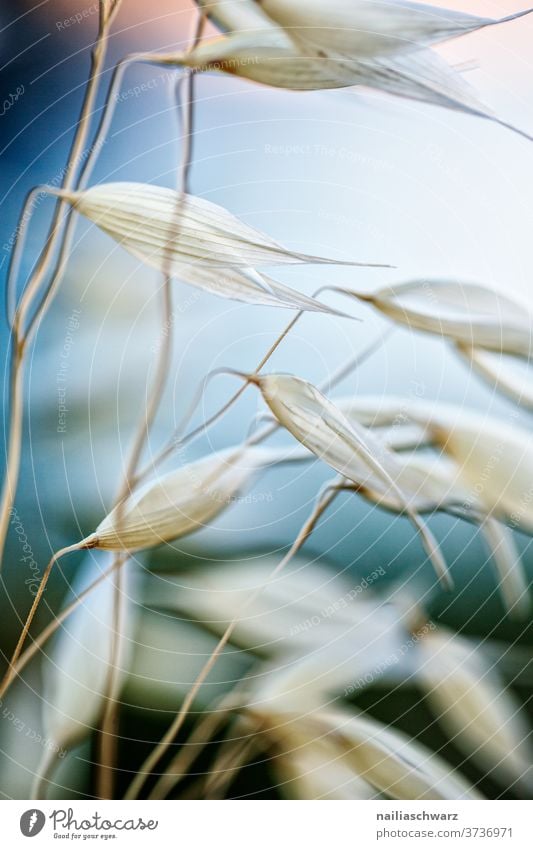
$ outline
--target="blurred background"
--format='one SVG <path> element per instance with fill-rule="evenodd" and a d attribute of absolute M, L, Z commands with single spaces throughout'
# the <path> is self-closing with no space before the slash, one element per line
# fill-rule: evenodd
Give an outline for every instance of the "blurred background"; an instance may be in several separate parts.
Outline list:
<path fill-rule="evenodd" d="M 411 278 L 451 278 L 482 283 L 526 301 L 531 301 L 533 190 L 532 148 L 528 142 L 489 122 L 361 90 L 292 94 L 213 74 L 197 77 L 192 191 L 222 205 L 293 249 L 396 266 L 393 270 L 297 268 L 277 270 L 275 277 L 309 294 L 325 282 L 365 290 Z M 159 328 L 159 276 L 133 259 L 96 228 L 80 220 L 74 248 L 58 298 L 37 332 L 27 381 L 24 459 L 16 510 L 34 561 L 42 567 L 53 551 L 91 532 L 111 506 L 137 419 L 153 375 Z M 84 0 L 33 2 L 4 0 L 0 9 L 1 151 L 0 281 L 5 282 L 10 251 L 24 197 L 35 184 L 60 184 L 84 89 L 97 22 L 96 5 Z M 439 515 L 429 522 L 453 568 L 454 594 L 440 592 L 409 523 L 375 509 L 360 499 L 346 497 L 330 512 L 306 547 L 306 556 L 355 581 L 382 567 L 377 592 L 417 575 L 430 594 L 429 611 L 436 621 L 475 638 L 528 656 L 533 636 L 528 625 L 506 617 L 485 547 L 469 526 Z M 320 485 L 331 475 L 318 461 L 295 470 L 277 469 L 262 476 L 249 499 L 241 499 L 207 530 L 136 559 L 138 572 L 189 573 L 220 562 L 253 563 L 285 550 L 306 517 Z M 172 432 L 208 370 L 222 366 L 252 370 L 289 319 L 289 312 L 228 302 L 176 282 L 174 286 L 175 347 L 167 391 L 151 440 L 152 451 Z M 181 146 L 172 90 L 179 73 L 144 65 L 128 69 L 111 130 L 94 175 L 94 182 L 133 180 L 173 186 Z M 439 341 L 398 329 L 383 349 L 344 382 L 338 393 L 382 393 L 448 400 L 506 417 L 515 409 L 485 386 Z M 468 64 L 467 78 L 498 116 L 533 134 L 532 17 L 458 39 L 441 52 L 456 64 Z M 363 322 L 307 314 L 274 355 L 269 368 L 294 373 L 318 383 L 383 332 L 385 321 L 359 304 L 351 309 Z M 195 7 L 185 0 L 124 0 L 114 28 L 99 108 L 114 65 L 125 53 L 186 47 Z M 26 582 L 33 572 L 21 549 L 20 535 L 11 530 L 2 581 L 0 647 L 9 655 L 32 599 Z M 374 714 L 405 729 L 458 764 L 462 757 L 428 721 L 416 692 L 408 687 L 387 700 L 381 696 Z M 216 427 L 167 464 L 168 468 L 241 441 L 261 403 L 252 388 Z M 37 756 L 31 744 L 2 720 L 0 791 L 6 797 L 25 797 Z M 121 712 L 125 739 L 141 740 L 127 751 L 133 764 L 144 751 L 143 739 L 157 739 L 168 721 L 157 710 L 145 713 L 129 705 Z M 34 629 L 37 634 L 66 596 L 82 558 L 73 554 L 56 571 Z M 31 226 L 19 284 L 38 256 L 50 220 L 52 201 L 41 201 Z M 39 668 L 34 666 L 16 696 L 31 727 L 39 727 Z M 90 743 L 74 755 L 65 786 L 73 793 L 90 793 Z M 216 410 L 236 387 L 229 378 L 218 378 L 209 386 L 194 423 Z M 472 2 L 467 11 L 496 18 L 520 10 L 519 2 Z M 512 675 L 515 694 L 527 704 L 531 684 L 520 662 Z M 467 773 L 490 796 L 517 791 L 500 787 L 466 764 Z M 273 784 L 258 768 L 246 786 L 258 796 Z M 530 539 L 516 535 L 531 577 L 533 566 Z M 0 343 L 7 358 L 8 330 L 3 322 Z M 358 704 L 372 710 L 372 687 Z M 329 303 L 346 310 L 346 302 L 325 293 Z M 64 23 L 78 12 L 86 13 L 80 23 Z M 531 417 L 519 414 L 527 428 Z M 445 4 L 463 10 L 465 3 Z"/>

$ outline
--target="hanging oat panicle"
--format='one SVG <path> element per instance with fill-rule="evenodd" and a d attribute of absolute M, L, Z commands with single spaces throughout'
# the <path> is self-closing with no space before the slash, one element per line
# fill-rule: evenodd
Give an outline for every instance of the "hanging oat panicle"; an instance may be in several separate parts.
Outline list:
<path fill-rule="evenodd" d="M 351 424 L 340 410 L 309 382 L 291 375 L 271 374 L 252 378 L 258 385 L 266 402 L 279 423 L 307 448 L 358 487 L 364 486 L 372 476 L 377 476 L 403 507 L 403 511 L 411 520 L 419 533 L 426 552 L 441 580 L 450 583 L 447 568 L 436 541 L 400 489 L 397 480 L 401 466 L 383 442 L 374 438 L 370 431 L 358 425 Z"/>
<path fill-rule="evenodd" d="M 261 469 L 292 458 L 286 452 L 252 447 L 235 447 L 202 458 L 147 483 L 114 508 L 103 520 L 92 534 L 82 541 L 79 546 L 115 551 L 136 551 L 152 547 L 185 536 L 203 528 L 234 503 L 239 495 Z"/>

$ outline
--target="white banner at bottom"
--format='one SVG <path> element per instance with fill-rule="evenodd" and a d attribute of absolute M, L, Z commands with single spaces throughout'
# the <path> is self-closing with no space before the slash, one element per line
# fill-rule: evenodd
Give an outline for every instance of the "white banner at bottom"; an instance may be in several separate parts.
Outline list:
<path fill-rule="evenodd" d="M 522 801 L 411 802 L 351 801 L 172 801 L 158 802 L 88 801 L 64 802 L 55 800 L 48 802 L 3 801 L 0 805 L 2 824 L 2 846 L 36 848 L 76 844 L 109 845 L 122 849 L 129 847 L 197 847 L 209 849 L 285 849 L 293 844 L 310 849 L 329 849 L 335 840 L 346 849 L 372 846 L 429 849 L 441 847 L 493 847 L 529 849 L 533 846 L 532 802 Z"/>

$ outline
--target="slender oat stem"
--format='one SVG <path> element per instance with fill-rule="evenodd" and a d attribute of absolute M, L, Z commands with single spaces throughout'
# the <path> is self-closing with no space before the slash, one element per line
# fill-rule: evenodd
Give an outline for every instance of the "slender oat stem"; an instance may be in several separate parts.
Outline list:
<path fill-rule="evenodd" d="M 78 598 L 62 611 L 55 618 L 32 642 L 31 646 L 21 655 L 13 670 L 13 677 L 17 676 L 50 638 L 93 590 L 119 568 L 120 560 L 117 556 L 110 568 L 105 572 L 80 594 Z M 359 366 L 385 342 L 393 330 L 389 330 L 371 345 L 352 360 L 345 364 L 320 386 L 324 387 L 328 385 L 332 387 L 351 370 Z M 278 423 L 274 422 L 255 434 L 248 440 L 247 444 L 256 444 L 265 439 L 279 427 Z M 7 688 L 3 685 L 0 689 L 0 698 L 2 698 Z"/>
<path fill-rule="evenodd" d="M 38 197 L 43 194 L 43 187 L 37 186 L 28 192 L 20 214 L 16 230 L 16 239 L 10 256 L 6 280 L 5 299 L 6 316 L 9 330 L 13 332 L 14 317 L 16 309 L 16 285 L 20 270 L 21 260 L 24 253 L 28 228 Z"/>
<path fill-rule="evenodd" d="M 198 389 L 188 411 L 176 429 L 170 441 L 142 472 L 140 477 L 144 476 L 148 471 L 156 467 L 171 455 L 177 448 L 181 448 L 192 441 L 223 417 L 240 397 L 270 359 L 279 346 L 304 314 L 301 310 L 286 326 L 267 351 L 250 375 L 244 378 L 244 382 L 234 394 L 229 398 L 227 402 L 200 425 L 184 436 L 180 437 L 192 418 L 205 391 L 206 379 Z M 340 367 L 338 371 L 320 386 L 321 389 L 331 389 L 382 347 L 395 331 L 396 327 L 389 327 L 368 348 Z M 335 287 L 322 286 L 315 292 L 313 296 L 329 289 L 340 291 Z"/>
<path fill-rule="evenodd" d="M 393 327 L 387 329 L 383 334 L 362 352 L 358 353 L 354 358 L 341 366 L 325 383 L 331 388 L 339 382 L 353 370 L 361 365 L 371 356 L 380 349 L 394 331 Z M 187 749 L 182 749 L 156 784 L 151 793 L 150 798 L 165 798 L 181 775 L 182 771 L 189 762 Z M 300 317 L 300 312 L 287 326 L 275 343 L 256 368 L 254 375 L 258 373 L 271 354 L 290 331 Z M 280 426 L 276 422 L 272 426 L 268 426 L 261 432 L 255 435 L 251 441 L 255 444 L 268 436 Z M 252 380 L 252 374 L 236 395 L 240 394 Z M 217 728 L 222 720 L 218 719 L 215 725 Z M 202 721 L 199 726 L 200 730 L 205 726 Z M 232 403 L 235 397 L 227 403 Z"/>
<path fill-rule="evenodd" d="M 368 346 L 345 363 L 340 366 L 338 370 L 317 386 L 320 391 L 330 391 L 344 379 L 350 373 L 360 367 L 375 353 L 382 348 L 385 343 L 395 331 L 395 328 L 386 328 L 388 329 Z M 267 424 L 263 429 L 250 436 L 246 441 L 247 446 L 255 445 L 263 441 L 281 427 L 271 414 L 267 413 L 268 418 L 272 419 L 271 423 Z"/>
<path fill-rule="evenodd" d="M 116 557 L 120 562 L 114 584 L 113 613 L 114 624 L 111 640 L 110 664 L 104 693 L 105 707 L 100 736 L 100 750 L 99 767 L 97 773 L 97 790 L 99 798 L 108 799 L 113 798 L 114 776 L 113 765 L 116 759 L 118 711 L 117 665 L 121 639 L 120 614 L 122 591 L 122 567 L 128 558 L 121 553 Z M 171 278 L 165 274 L 163 284 L 162 332 L 155 378 L 152 385 L 146 408 L 136 432 L 125 475 L 116 500 L 119 506 L 117 526 L 121 525 L 120 505 L 128 495 L 133 485 L 137 467 L 152 424 L 158 411 L 165 387 L 171 359 L 173 339 L 171 329 L 172 301 Z"/>
<path fill-rule="evenodd" d="M 218 705 L 209 709 L 195 725 L 186 742 L 180 748 L 178 752 L 165 771 L 159 778 L 149 794 L 148 799 L 155 800 L 166 798 L 172 789 L 182 778 L 186 776 L 191 766 L 208 743 L 212 741 L 213 736 L 226 720 L 228 713 L 234 706 L 234 690 L 222 699 Z"/>
<path fill-rule="evenodd" d="M 242 614 L 268 585 L 286 566 L 300 549 L 311 534 L 320 518 L 337 496 L 339 492 L 339 484 L 329 484 L 321 494 L 312 512 L 303 525 L 287 553 L 270 574 L 264 584 L 257 588 L 240 607 L 238 613 L 229 624 L 217 645 L 203 667 L 185 698 L 181 707 L 170 727 L 160 742 L 145 760 L 128 789 L 124 799 L 137 799 L 143 787 L 146 780 L 157 765 L 172 743 L 182 726 L 202 685 L 212 670 L 240 621 Z"/>
<path fill-rule="evenodd" d="M 244 740 L 234 741 L 229 741 L 224 745 L 207 778 L 204 794 L 206 799 L 221 799 L 225 797 L 228 788 L 233 781 L 237 773 L 246 765 L 257 746 L 257 742 L 255 733 L 250 733 Z"/>
<path fill-rule="evenodd" d="M 10 386 L 10 416 L 8 458 L 0 514 L 0 560 L 14 500 L 19 471 L 22 436 L 24 362 L 24 354 L 38 321 L 42 319 L 52 300 L 65 268 L 76 221 L 71 210 L 67 210 L 67 223 L 54 273 L 40 304 L 26 330 L 24 324 L 47 270 L 55 247 L 60 219 L 68 204 L 62 200 L 57 203 L 46 246 L 31 279 L 11 320 L 13 353 Z M 73 188 L 82 189 L 89 180 L 112 119 L 116 96 L 127 66 L 136 61 L 152 61 L 153 57 L 148 54 L 133 54 L 117 65 L 92 147 L 77 180 L 78 166 L 88 133 L 100 76 L 104 65 L 109 29 L 122 0 L 115 0 L 105 19 L 101 18 L 99 35 L 93 52 L 90 76 L 74 142 L 71 149 L 62 191 L 67 192 Z M 8 277 L 6 308 L 8 316 L 13 312 L 14 288 L 28 223 L 37 195 L 44 190 L 39 186 L 29 193 L 22 212 Z M 17 665 L 16 675 L 42 644 L 36 640 L 31 649 L 25 654 L 26 660 L 23 665 Z M 132 453 L 131 467 L 136 454 L 143 450 L 140 434 Z M 149 427 L 149 419 L 154 416 L 158 405 L 153 395 L 153 414 L 147 413 L 144 434 Z M 42 631 L 43 642 L 56 630 L 54 626 Z M 184 159 L 183 173 L 186 179 L 189 163 Z M 109 573 L 122 565 L 118 557 Z M 0 686 L 2 694 L 9 685 L 11 679 Z M 70 614 L 77 607 L 76 603 L 64 612 Z M 158 371 L 157 385 L 160 385 L 162 365 Z M 59 616 L 56 627 L 67 617 Z M 170 295 L 166 291 L 164 301 L 169 302 Z M 162 344 L 165 349 L 168 334 Z M 187 149 L 190 150 L 190 142 L 186 141 Z M 98 580 L 88 591 L 98 584 Z"/>
<path fill-rule="evenodd" d="M 125 73 L 132 64 L 143 63 L 155 65 L 166 64 L 164 55 L 156 53 L 139 52 L 130 54 L 119 61 L 114 69 L 100 120 L 89 155 L 81 172 L 76 188 L 79 192 L 85 188 L 90 178 L 100 151 L 107 137 L 115 111 L 118 95 L 122 85 Z M 63 274 L 72 242 L 75 226 L 75 217 L 70 209 L 67 213 L 67 223 L 63 242 L 53 278 L 45 291 L 38 311 L 32 321 L 32 326 L 41 312 L 45 311 L 53 296 Z M 193 38 L 193 47 L 197 45 L 202 33 L 205 20 L 202 16 L 196 26 Z M 188 161 L 183 170 L 184 181 L 186 182 L 190 163 Z M 185 150 L 190 149 L 191 137 L 190 135 L 185 141 Z M 192 76 L 192 72 L 187 71 L 182 79 L 186 79 Z"/>
<path fill-rule="evenodd" d="M 11 370 L 9 400 L 10 415 L 8 429 L 7 462 L 0 508 L 0 568 L 11 514 L 15 498 L 20 469 L 23 421 L 23 396 L 25 353 L 37 327 L 47 311 L 64 272 L 74 226 L 74 216 L 66 198 L 61 197 L 56 204 L 46 243 L 10 321 L 11 327 Z M 98 34 L 92 51 L 90 72 L 82 106 L 66 167 L 61 191 L 66 194 L 78 186 L 83 174 L 88 178 L 98 150 L 93 147 L 88 160 L 83 168 L 84 151 L 89 134 L 101 75 L 104 69 L 110 28 L 122 0 L 111 0 L 110 4 L 101 1 Z M 46 569 L 0 690 L 5 691 L 14 677 L 16 665 L 55 561 L 62 555 L 88 546 L 78 543 L 63 549 L 52 557 Z M 15 299 L 16 277 L 27 225 L 35 200 L 35 193 L 31 192 L 24 206 L 7 282 L 7 306 L 9 316 Z M 59 244 L 59 256 L 51 280 L 40 303 L 31 315 L 42 284 L 48 272 Z M 68 222 L 62 236 L 64 216 Z M 51 768 L 51 763 L 45 766 Z"/>
<path fill-rule="evenodd" d="M 153 423 L 158 412 L 165 389 L 171 363 L 173 339 L 172 302 L 172 279 L 169 268 L 163 271 L 163 293 L 162 330 L 155 376 L 150 392 L 145 413 L 137 428 L 123 482 L 118 495 L 119 513 L 117 525 L 121 524 L 120 505 L 136 483 L 137 469 Z M 100 754 L 97 775 L 97 791 L 100 798 L 108 799 L 113 798 L 118 737 L 117 733 L 118 719 L 118 671 L 117 664 L 121 638 L 120 619 L 122 572 L 119 568 L 114 585 L 114 624 L 109 668 L 104 695 L 105 707 L 100 736 Z M 175 219 L 168 235 L 168 244 L 179 237 L 179 215 L 184 196 L 188 188 L 188 180 L 192 156 L 194 86 L 194 75 L 188 71 L 176 86 L 176 98 L 181 105 L 182 151 L 177 177 L 177 189 L 179 194 L 176 202 Z M 199 12 L 195 20 L 190 49 L 194 49 L 201 37 L 205 21 L 204 14 Z M 180 89 L 185 87 L 185 96 L 180 98 Z"/>
<path fill-rule="evenodd" d="M 109 33 L 107 28 L 100 32 L 94 46 L 91 58 L 91 68 L 85 95 L 66 169 L 66 174 L 61 189 L 64 193 L 71 192 L 77 185 L 89 132 L 101 75 L 104 68 Z M 27 334 L 24 329 L 24 323 L 33 304 L 40 287 L 47 273 L 60 236 L 64 213 L 69 214 L 69 202 L 61 197 L 56 205 L 46 243 L 31 277 L 23 292 L 14 317 L 15 333 L 25 338 Z"/>
<path fill-rule="evenodd" d="M 3 694 L 15 676 L 15 668 L 23 647 L 34 617 L 41 599 L 44 593 L 54 564 L 62 557 L 68 553 L 81 550 L 91 546 L 78 542 L 65 547 L 54 553 L 47 566 L 41 579 L 40 584 L 20 635 L 15 649 L 10 661 L 8 668 L 0 685 L 0 693 Z"/>
<path fill-rule="evenodd" d="M 113 567 L 113 625 L 109 661 L 103 695 L 104 707 L 101 730 L 98 741 L 100 752 L 96 780 L 97 795 L 101 798 L 106 799 L 112 798 L 114 786 L 114 772 L 113 768 L 117 753 L 118 708 L 117 701 L 119 690 L 118 666 L 122 633 L 122 620 L 121 616 L 123 588 L 123 567 L 129 556 L 122 552 L 114 558 Z"/>
<path fill-rule="evenodd" d="M 178 447 L 182 447 L 192 441 L 222 417 L 228 411 L 244 392 L 266 363 L 302 315 L 301 311 L 289 323 L 278 337 L 249 376 L 244 375 L 244 382 L 229 400 L 215 413 L 206 421 L 182 438 L 178 436 L 187 427 L 204 393 L 207 380 L 215 374 L 233 373 L 226 369 L 218 369 L 210 374 L 199 388 L 186 414 L 176 429 L 170 441 L 151 461 L 150 466 L 143 470 L 142 474 L 146 474 L 149 468 L 155 468 L 171 455 Z"/>
<path fill-rule="evenodd" d="M 245 379 L 244 383 L 224 405 L 203 423 L 192 431 L 181 438 L 180 435 L 189 423 L 203 394 L 205 385 L 199 388 L 198 394 L 187 415 L 180 424 L 173 435 L 171 443 L 163 451 L 160 458 L 156 458 L 156 462 L 160 462 L 173 451 L 177 444 L 181 447 L 193 440 L 221 418 L 241 396 L 248 386 L 271 358 L 279 346 L 303 316 L 306 313 L 302 310 L 295 315 L 281 332 L 257 365 L 251 375 Z M 323 285 L 313 296 L 329 288 Z"/>
<path fill-rule="evenodd" d="M 61 227 L 63 216 L 68 207 L 68 203 L 60 199 L 56 204 L 47 240 L 31 278 L 25 288 L 13 318 L 11 338 L 11 365 L 7 457 L 7 465 L 2 492 L 0 510 L 0 568 L 2 563 L 4 547 L 19 476 L 22 438 L 23 410 L 24 356 L 31 335 L 25 331 L 24 325 L 43 280 L 47 273 L 61 235 Z M 76 184 L 79 171 L 79 166 L 88 136 L 100 79 L 105 63 L 110 23 L 116 10 L 104 22 L 101 15 L 98 35 L 92 52 L 90 73 L 76 131 L 69 154 L 63 185 L 65 191 L 72 189 Z M 42 319 L 43 309 L 42 305 L 39 314 Z M 36 319 L 34 315 L 32 327 Z"/>
<path fill-rule="evenodd" d="M 37 637 L 33 638 L 29 634 L 28 636 L 32 644 L 22 653 L 12 667 L 12 673 L 8 681 L 6 681 L 7 675 L 0 686 L 0 700 L 4 696 L 10 685 L 51 637 L 57 632 L 63 623 L 85 600 L 95 589 L 119 568 L 118 558 L 115 558 L 111 566 L 83 591 L 46 626 Z"/>

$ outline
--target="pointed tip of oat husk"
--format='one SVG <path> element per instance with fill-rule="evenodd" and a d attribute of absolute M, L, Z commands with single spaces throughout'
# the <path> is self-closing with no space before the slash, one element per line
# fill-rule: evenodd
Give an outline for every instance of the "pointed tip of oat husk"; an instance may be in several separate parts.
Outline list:
<path fill-rule="evenodd" d="M 491 23 L 495 25 L 510 22 L 525 16 L 530 15 L 533 11 L 533 7 L 513 13 L 498 19 L 493 20 Z"/>
<path fill-rule="evenodd" d="M 484 114 L 481 116 L 487 118 L 505 129 L 509 130 L 515 134 L 530 142 L 533 142 L 533 136 L 528 133 L 520 128 L 495 116 L 488 114 L 486 115 Z"/>

